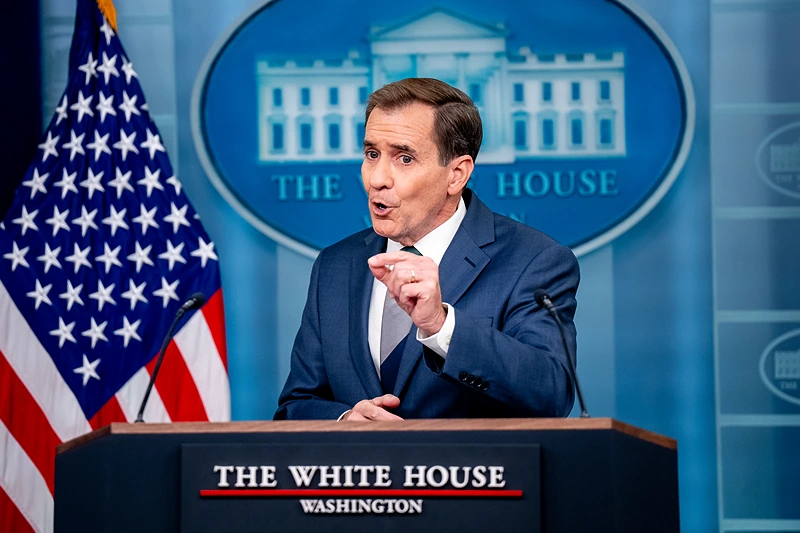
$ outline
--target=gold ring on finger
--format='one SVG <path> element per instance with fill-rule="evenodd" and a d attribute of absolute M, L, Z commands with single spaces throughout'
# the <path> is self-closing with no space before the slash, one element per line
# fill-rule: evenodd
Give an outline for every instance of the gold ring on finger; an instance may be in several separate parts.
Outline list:
<path fill-rule="evenodd" d="M 412 269 L 411 268 L 410 275 L 410 283 L 416 283 L 415 271 Z"/>

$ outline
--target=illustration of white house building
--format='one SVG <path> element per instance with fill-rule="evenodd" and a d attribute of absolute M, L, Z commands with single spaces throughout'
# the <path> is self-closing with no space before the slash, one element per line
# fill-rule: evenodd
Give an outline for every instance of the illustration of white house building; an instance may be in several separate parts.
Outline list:
<path fill-rule="evenodd" d="M 784 145 L 774 145 L 770 146 L 770 169 L 772 173 L 781 172 L 800 172 L 800 139 L 796 143 Z"/>
<path fill-rule="evenodd" d="M 623 52 L 535 54 L 526 46 L 512 54 L 506 50 L 507 31 L 500 25 L 490 25 L 438 8 L 396 25 L 370 29 L 370 58 L 364 58 L 354 51 L 340 61 L 285 59 L 257 59 L 259 158 L 262 162 L 358 161 L 363 158 L 364 110 L 369 92 L 390 82 L 409 77 L 434 77 L 459 88 L 472 97 L 484 121 L 484 138 L 478 162 L 509 163 L 525 158 L 617 157 L 625 155 L 624 60 Z"/>
<path fill-rule="evenodd" d="M 775 380 L 795 380 L 800 379 L 800 350 L 793 351 L 775 351 Z"/>

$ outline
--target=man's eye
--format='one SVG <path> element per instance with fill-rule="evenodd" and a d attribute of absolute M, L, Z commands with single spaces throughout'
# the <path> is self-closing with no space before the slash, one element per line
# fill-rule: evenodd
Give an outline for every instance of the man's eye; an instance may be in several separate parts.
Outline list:
<path fill-rule="evenodd" d="M 413 158 L 407 155 L 405 155 L 401 157 L 401 161 L 405 164 L 410 164 L 413 160 Z"/>
<path fill-rule="evenodd" d="M 378 153 L 376 151 L 372 150 L 369 150 L 365 152 L 367 158 L 371 159 L 375 159 L 378 157 Z"/>

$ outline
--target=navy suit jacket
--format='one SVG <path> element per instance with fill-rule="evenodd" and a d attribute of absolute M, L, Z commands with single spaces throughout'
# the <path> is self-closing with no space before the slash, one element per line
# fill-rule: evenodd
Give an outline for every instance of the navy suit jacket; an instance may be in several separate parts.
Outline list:
<path fill-rule="evenodd" d="M 561 314 L 573 351 L 576 347 L 573 319 L 576 307 L 575 295 L 580 278 L 577 260 L 571 251 L 537 230 L 490 211 L 470 190 L 464 190 L 467 213 L 439 266 L 442 299 L 455 309 L 455 327 L 446 358 L 442 358 L 416 340 L 416 326 L 412 326 L 400 364 L 394 394 L 400 398 L 400 406 L 393 412 L 404 418 L 443 418 L 567 416 L 575 400 L 566 356 L 556 324 L 546 311 L 536 304 L 533 296 L 535 289 L 545 289 Z M 335 419 L 361 401 L 384 394 L 368 347 L 368 315 L 373 279 L 367 264 L 368 258 L 385 250 L 387 240 L 368 228 L 323 250 L 314 263 L 306 305 L 292 352 L 290 373 L 280 397 L 275 419 Z"/>

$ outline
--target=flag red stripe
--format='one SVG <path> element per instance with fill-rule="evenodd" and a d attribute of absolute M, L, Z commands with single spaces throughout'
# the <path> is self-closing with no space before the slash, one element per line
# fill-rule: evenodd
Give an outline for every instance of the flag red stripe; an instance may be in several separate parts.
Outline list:
<path fill-rule="evenodd" d="M 208 417 L 209 421 L 224 421 L 230 419 L 229 389 L 229 382 L 226 370 L 220 357 L 204 315 L 196 312 L 184 325 L 174 338 L 175 344 L 183 356 L 184 361 L 196 387 Z"/>
<path fill-rule="evenodd" d="M 150 375 L 146 368 L 142 367 L 116 394 L 117 401 L 125 416 L 128 422 L 135 422 L 148 384 L 150 380 Z M 157 388 L 153 387 L 143 414 L 145 422 L 171 422 Z"/>
<path fill-rule="evenodd" d="M 175 342 L 171 341 L 166 352 L 156 380 L 156 386 L 171 420 L 176 421 L 207 421 L 208 417 L 199 393 L 183 357 Z M 147 366 L 148 373 L 152 374 L 157 358 L 154 358 Z"/>
<path fill-rule="evenodd" d="M 14 438 L 24 450 L 47 483 L 50 493 L 54 495 L 54 476 L 55 454 L 56 446 L 62 443 L 53 430 L 41 409 L 9 364 L 4 354 L 0 351 L 0 388 L 3 392 L 6 399 L 0 403 L 0 418 Z"/>
<path fill-rule="evenodd" d="M 120 406 L 116 396 L 112 396 L 109 400 L 89 421 L 89 423 L 94 431 L 113 422 L 128 422 L 127 418 Z"/>
<path fill-rule="evenodd" d="M 34 532 L 34 530 L 25 517 L 20 512 L 16 505 L 8 496 L 4 490 L 0 486 L 0 524 L 5 528 L 5 531 L 16 533 L 23 533 Z"/>
<path fill-rule="evenodd" d="M 210 297 L 207 303 L 203 306 L 202 311 L 207 323 L 218 352 L 226 371 L 228 370 L 227 363 L 226 340 L 224 318 L 224 305 L 223 300 L 222 291 L 220 288 Z"/>

